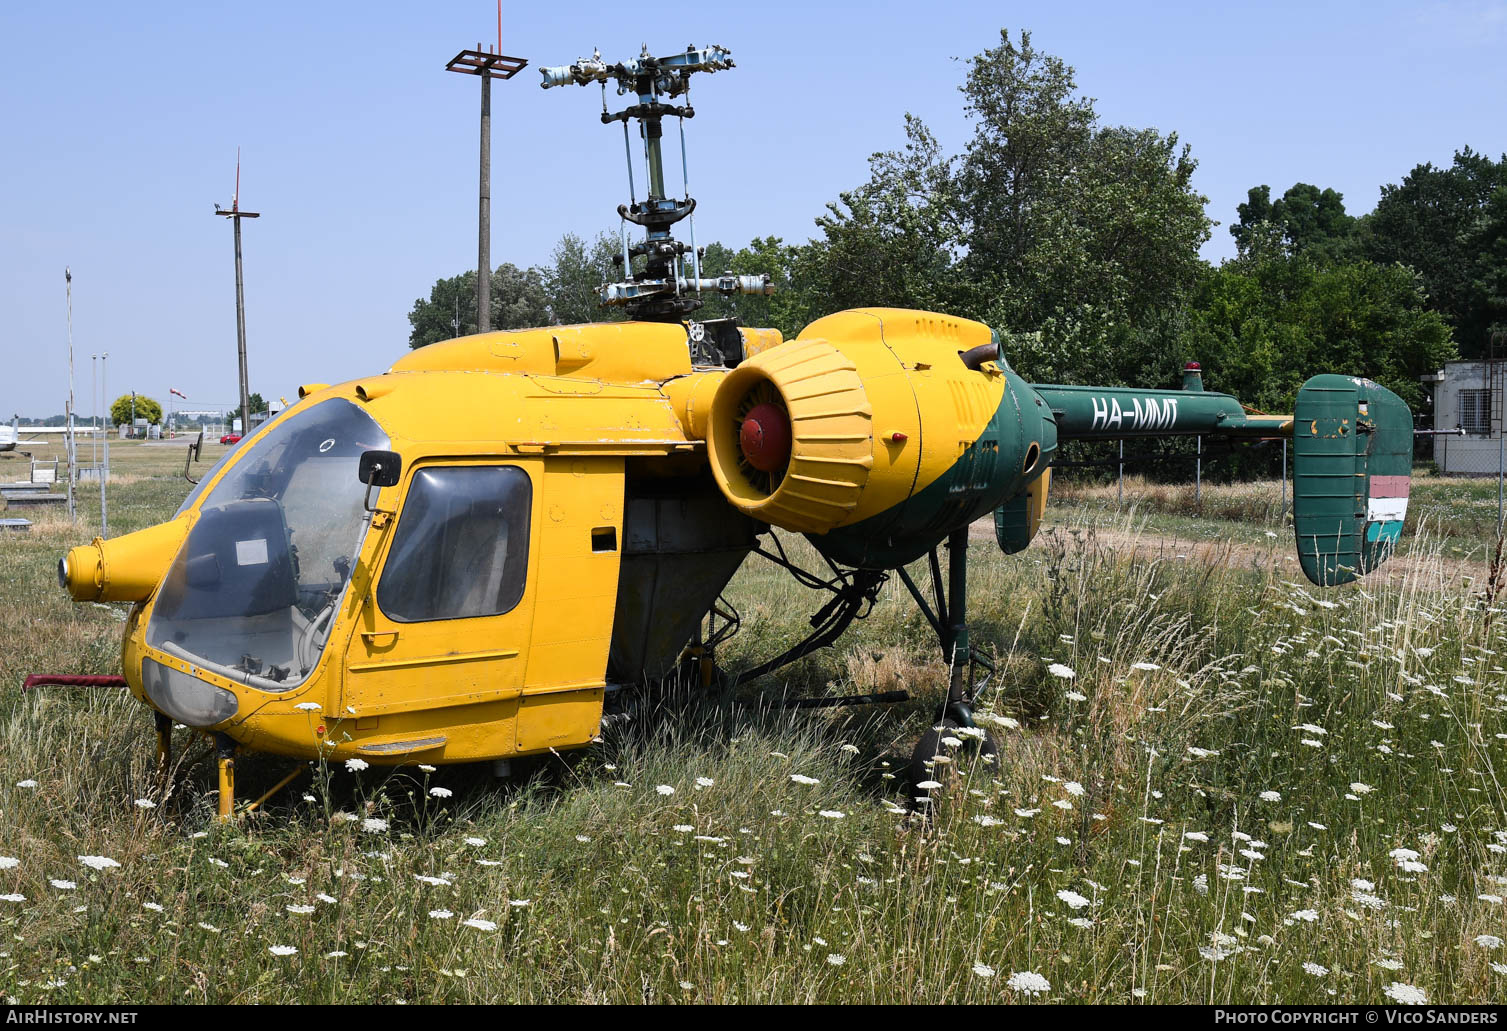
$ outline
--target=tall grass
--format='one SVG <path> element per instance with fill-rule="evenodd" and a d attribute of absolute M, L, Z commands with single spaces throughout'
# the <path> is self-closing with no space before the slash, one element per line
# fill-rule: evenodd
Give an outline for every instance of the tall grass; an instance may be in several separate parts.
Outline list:
<path fill-rule="evenodd" d="M 120 617 L 112 607 L 70 606 L 51 580 L 57 550 L 90 532 L 45 522 L 30 538 L 1 538 L 0 855 L 18 860 L 0 871 L 0 995 L 28 1002 L 266 1001 L 1384 1002 L 1408 986 L 1441 1003 L 1499 1000 L 1507 973 L 1507 816 L 1502 619 L 1492 585 L 1447 557 L 1443 539 L 1417 540 L 1403 576 L 1322 592 L 1295 580 L 1281 540 L 1246 564 L 1146 559 L 1125 546 L 1140 530 L 1125 516 L 1050 531 L 1014 560 L 976 539 L 969 601 L 976 639 L 997 654 L 1003 674 L 983 690 L 983 718 L 1002 745 L 997 764 L 970 759 L 966 748 L 938 768 L 950 786 L 928 817 L 913 816 L 902 769 L 944 691 L 945 671 L 925 626 L 895 582 L 841 644 L 753 687 L 791 695 L 907 688 L 914 701 L 884 708 L 795 712 L 762 708 L 752 687 L 608 725 L 597 747 L 546 763 L 525 783 L 495 783 L 484 768 L 378 770 L 318 767 L 256 817 L 218 826 L 207 745 L 186 748 L 167 795 L 155 790 L 149 715 L 121 693 L 16 692 L 25 671 L 108 672 L 116 660 Z M 813 600 L 767 564 L 749 564 L 729 591 L 745 626 L 720 657 L 731 668 L 752 664 L 801 633 Z M 143 480 L 118 488 L 122 527 L 166 516 L 184 489 L 141 455 Z M 272 786 L 290 764 L 249 756 L 238 773 L 243 798 Z M 106 856 L 120 865 L 94 870 L 78 857 Z"/>

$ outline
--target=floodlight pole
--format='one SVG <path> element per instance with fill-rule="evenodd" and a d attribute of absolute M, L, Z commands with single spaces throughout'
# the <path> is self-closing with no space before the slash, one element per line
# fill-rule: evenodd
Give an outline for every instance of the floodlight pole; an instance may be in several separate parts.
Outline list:
<path fill-rule="evenodd" d="M 477 313 L 477 333 L 491 330 L 490 262 L 490 224 L 491 80 L 495 78 L 508 79 L 527 66 L 525 59 L 503 55 L 501 51 L 501 29 L 499 12 L 499 40 L 496 50 L 483 50 L 479 42 L 475 50 L 462 51 L 446 65 L 448 71 L 478 75 L 481 81 L 478 229 L 478 261 L 476 291 Z"/>

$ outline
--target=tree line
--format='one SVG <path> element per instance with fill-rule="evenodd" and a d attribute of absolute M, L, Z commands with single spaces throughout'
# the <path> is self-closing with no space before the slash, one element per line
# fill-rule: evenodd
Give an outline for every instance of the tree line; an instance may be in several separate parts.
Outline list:
<path fill-rule="evenodd" d="M 939 310 L 983 321 L 1000 333 L 1009 362 L 1029 380 L 1176 387 L 1185 360 L 1201 361 L 1208 385 L 1266 410 L 1289 410 L 1301 382 L 1316 371 L 1345 371 L 1378 379 L 1418 410 L 1429 403 L 1418 378 L 1451 358 L 1486 355 L 1507 330 L 1507 162 L 1464 148 L 1447 168 L 1421 163 L 1398 183 L 1385 185 L 1374 212 L 1351 217 L 1336 190 L 1298 182 L 1274 200 L 1269 185 L 1253 187 L 1230 228 L 1238 256 L 1212 266 L 1198 254 L 1216 226 L 1191 180 L 1198 163 L 1176 133 L 1104 124 L 1063 59 L 1035 49 L 1029 33 L 1001 33 L 998 43 L 967 61 L 961 101 L 973 131 L 961 153 L 947 154 L 923 121 L 907 113 L 903 148 L 871 155 L 868 180 L 830 201 L 804 244 L 761 237 L 738 249 L 710 243 L 701 267 L 707 272 L 768 273 L 777 286 L 774 297 L 712 299 L 697 317 L 737 316 L 745 325 L 775 326 L 790 338 L 816 317 L 844 308 L 883 305 Z M 502 265 L 492 275 L 493 323 L 503 329 L 617 319 L 622 312 L 597 306 L 596 287 L 622 275 L 611 259 L 621 250 L 615 232 L 589 240 L 567 233 L 542 267 Z M 473 271 L 439 280 L 409 313 L 413 348 L 476 331 Z"/>

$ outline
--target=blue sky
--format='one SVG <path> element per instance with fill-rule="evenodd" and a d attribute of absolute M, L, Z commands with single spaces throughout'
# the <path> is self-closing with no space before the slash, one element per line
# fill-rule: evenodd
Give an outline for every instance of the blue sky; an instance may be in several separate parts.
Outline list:
<path fill-rule="evenodd" d="M 438 279 L 475 263 L 477 82 L 442 70 L 455 52 L 496 37 L 495 6 L 485 0 L 357 4 L 267 1 L 235 4 L 5 4 L 0 15 L 0 302 L 0 415 L 60 413 L 68 389 L 63 266 L 73 266 L 78 410 L 89 415 L 90 354 L 109 351 L 111 394 L 131 388 L 161 399 L 173 385 L 198 405 L 233 404 L 237 387 L 231 230 L 212 208 L 231 199 L 237 146 L 242 147 L 242 205 L 264 215 L 244 225 L 251 388 L 271 397 L 293 395 L 299 382 L 343 380 L 384 368 L 406 348 L 408 309 Z M 958 92 L 963 59 L 996 43 L 1001 27 L 1030 29 L 1036 46 L 1069 62 L 1105 122 L 1178 132 L 1200 163 L 1195 182 L 1220 225 L 1203 253 L 1214 262 L 1234 252 L 1226 227 L 1250 185 L 1308 182 L 1341 190 L 1352 214 L 1372 209 L 1380 188 L 1426 160 L 1444 164 L 1464 144 L 1497 156 L 1507 148 L 1506 0 L 1323 4 L 939 3 L 547 4 L 504 3 L 504 49 L 531 62 L 514 81 L 494 85 L 494 262 L 542 263 L 562 233 L 607 229 L 625 192 L 620 129 L 599 124 L 596 89 L 539 89 L 538 65 L 567 63 L 599 46 L 607 59 L 712 42 L 731 48 L 739 67 L 696 82 L 689 133 L 698 240 L 742 244 L 755 234 L 805 240 L 825 202 L 865 179 L 868 154 L 902 143 L 902 115 L 916 113 L 956 152 L 968 135 Z"/>

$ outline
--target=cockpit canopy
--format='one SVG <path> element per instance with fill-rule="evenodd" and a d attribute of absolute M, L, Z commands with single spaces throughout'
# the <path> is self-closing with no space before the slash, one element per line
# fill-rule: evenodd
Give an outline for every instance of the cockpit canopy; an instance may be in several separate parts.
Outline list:
<path fill-rule="evenodd" d="M 249 686 L 273 692 L 287 691 L 305 680 L 319 660 L 369 522 L 357 469 L 362 452 L 389 448 L 389 438 L 369 415 L 347 400 L 331 398 L 276 424 L 242 453 L 199 503 L 199 516 L 161 586 L 148 629 L 147 644 Z"/>

